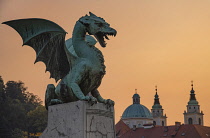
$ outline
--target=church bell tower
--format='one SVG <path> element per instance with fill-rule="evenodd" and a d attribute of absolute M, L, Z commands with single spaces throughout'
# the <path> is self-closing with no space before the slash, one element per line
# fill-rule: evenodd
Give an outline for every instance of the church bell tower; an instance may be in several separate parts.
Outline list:
<path fill-rule="evenodd" d="M 162 105 L 160 105 L 159 96 L 157 92 L 157 85 L 156 88 L 156 93 L 154 97 L 155 97 L 154 100 L 154 105 L 153 105 L 151 110 L 153 118 L 153 123 L 154 125 L 165 126 L 167 125 L 167 120 L 166 113 L 164 116 L 163 113 L 164 108 L 163 110 Z"/>
<path fill-rule="evenodd" d="M 192 88 L 190 92 L 190 99 L 187 106 L 187 111 L 184 111 L 184 123 L 187 124 L 196 124 L 203 125 L 203 115 L 204 115 L 202 111 L 200 111 L 200 104 L 199 106 L 197 99 L 196 101 L 195 92 L 193 88 L 193 80 L 191 85 L 192 87 Z"/>

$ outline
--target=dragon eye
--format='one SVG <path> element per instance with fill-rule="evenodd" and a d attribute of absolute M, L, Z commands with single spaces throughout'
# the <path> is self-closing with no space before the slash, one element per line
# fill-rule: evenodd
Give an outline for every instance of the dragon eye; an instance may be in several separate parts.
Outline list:
<path fill-rule="evenodd" d="M 103 23 L 95 23 L 100 27 L 104 26 L 103 25 Z"/>

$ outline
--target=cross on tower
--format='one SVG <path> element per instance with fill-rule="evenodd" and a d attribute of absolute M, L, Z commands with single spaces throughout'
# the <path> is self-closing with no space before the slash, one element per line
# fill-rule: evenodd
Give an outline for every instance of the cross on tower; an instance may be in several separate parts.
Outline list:
<path fill-rule="evenodd" d="M 191 86 L 193 87 L 193 79 L 191 82 Z"/>
<path fill-rule="evenodd" d="M 137 94 L 137 89 L 135 89 L 135 93 Z"/>

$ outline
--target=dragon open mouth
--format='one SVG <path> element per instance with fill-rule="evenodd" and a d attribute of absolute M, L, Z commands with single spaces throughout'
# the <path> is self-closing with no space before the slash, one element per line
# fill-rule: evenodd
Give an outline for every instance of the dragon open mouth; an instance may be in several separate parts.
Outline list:
<path fill-rule="evenodd" d="M 111 36 L 116 36 L 116 32 L 109 32 L 105 33 L 101 32 L 99 32 L 94 35 L 102 47 L 106 47 L 106 43 L 107 44 L 104 39 L 104 38 L 108 40 L 109 40 L 108 35 Z"/>

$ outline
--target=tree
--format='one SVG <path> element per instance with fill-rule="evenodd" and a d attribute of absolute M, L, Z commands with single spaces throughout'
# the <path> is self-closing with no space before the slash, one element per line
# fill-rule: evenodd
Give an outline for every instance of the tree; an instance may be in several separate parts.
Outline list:
<path fill-rule="evenodd" d="M 25 109 L 28 113 L 30 110 L 34 110 L 36 107 L 41 105 L 42 103 L 41 99 L 36 95 L 34 95 L 34 94 L 27 91 L 27 87 L 25 87 L 23 82 L 19 81 L 18 82 L 14 81 L 8 81 L 6 84 L 5 92 L 7 97 L 11 99 L 18 99 L 23 105 L 24 103 Z"/>
<path fill-rule="evenodd" d="M 5 87 L 4 82 L 1 76 L 0 77 L 0 103 L 4 101 L 6 97 L 5 92 Z"/>
<path fill-rule="evenodd" d="M 27 115 L 26 117 L 27 112 L 25 108 L 24 104 L 21 103 L 19 99 L 12 99 L 11 101 L 11 98 L 8 102 L 8 108 L 7 113 L 6 115 L 10 125 L 10 127 L 13 131 L 16 128 L 18 128 L 22 130 L 27 130 L 26 124 L 27 120 Z"/>
<path fill-rule="evenodd" d="M 17 128 L 15 128 L 12 132 L 12 138 L 24 138 L 24 134 L 22 130 Z"/>
<path fill-rule="evenodd" d="M 38 132 L 43 132 L 47 125 L 47 111 L 45 107 L 41 105 L 39 106 L 34 110 L 31 111 L 27 113 L 28 120 L 28 124 L 29 132 L 32 133 L 36 134 Z"/>
<path fill-rule="evenodd" d="M 24 94 L 25 98 L 25 107 L 27 111 L 28 112 L 35 109 L 36 107 L 41 106 L 42 102 L 40 98 L 36 95 L 32 94 L 34 93 L 25 92 Z"/>
<path fill-rule="evenodd" d="M 12 99 L 16 99 L 20 100 L 21 103 L 24 103 L 25 99 L 25 95 L 24 95 L 27 88 L 25 86 L 24 88 L 24 83 L 20 81 L 17 82 L 13 81 L 8 81 L 6 84 L 5 92 L 7 97 L 11 98 Z"/>
<path fill-rule="evenodd" d="M 41 104 L 42 104 L 42 102 L 38 96 L 31 93 L 27 91 L 27 87 L 25 87 L 23 82 L 19 81 L 18 82 L 14 81 L 8 81 L 4 86 L 4 82 L 1 76 L 0 77 L 0 137 L 9 138 L 18 136 L 18 137 L 22 136 L 22 131 L 30 131 L 30 130 L 34 132 L 42 132 L 46 126 L 47 122 L 46 124 L 47 113 L 45 109 Z M 37 116 L 38 118 L 35 117 Z"/>
<path fill-rule="evenodd" d="M 4 82 L 1 76 L 0 77 L 0 137 L 5 137 L 3 138 L 11 137 L 11 134 L 12 132 L 10 128 L 9 122 L 7 116 L 9 107 L 8 109 L 8 103 L 6 99 L 5 91 L 5 87 Z"/>

